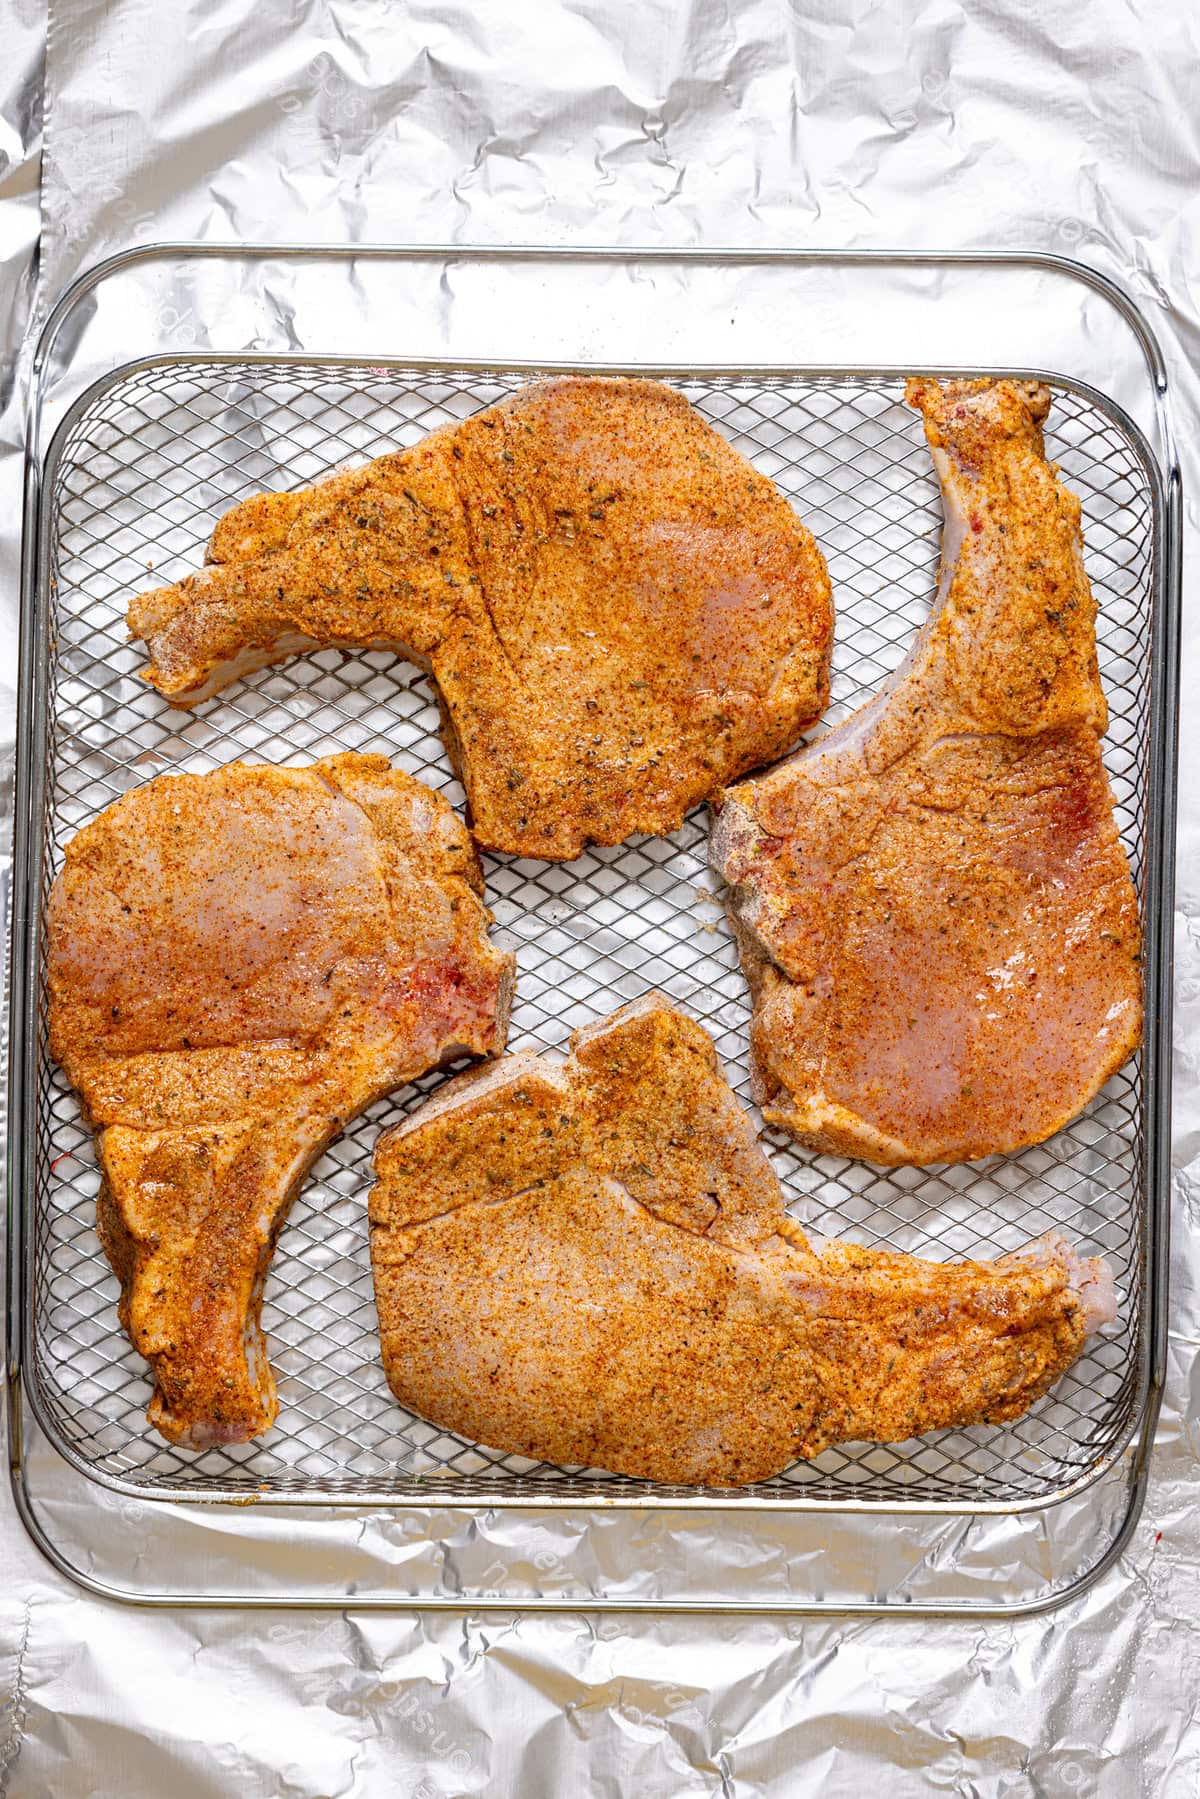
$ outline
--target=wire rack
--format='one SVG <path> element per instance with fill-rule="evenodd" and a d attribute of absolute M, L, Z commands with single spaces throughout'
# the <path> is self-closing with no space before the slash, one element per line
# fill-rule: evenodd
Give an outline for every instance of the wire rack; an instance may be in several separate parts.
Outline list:
<path fill-rule="evenodd" d="M 384 652 L 323 652 L 250 676 L 189 715 L 170 708 L 138 676 L 143 656 L 123 626 L 129 594 L 194 570 L 217 516 L 249 492 L 303 485 L 343 462 L 366 459 L 488 405 L 526 380 L 530 372 L 193 358 L 146 363 L 102 385 L 65 424 L 48 458 L 45 554 L 50 607 L 43 891 L 73 833 L 121 794 L 164 771 L 206 771 L 238 758 L 295 765 L 341 750 L 378 750 L 463 805 L 440 742 L 429 680 Z M 366 1235 L 371 1151 L 381 1130 L 445 1078 L 431 1075 L 368 1111 L 322 1157 L 294 1205 L 268 1277 L 262 1317 L 281 1397 L 278 1424 L 261 1442 L 196 1454 L 172 1448 L 147 1425 L 148 1372 L 117 1326 L 117 1287 L 94 1233 L 97 1164 L 76 1100 L 45 1052 L 43 1003 L 30 1257 L 30 1358 L 33 1400 L 44 1428 L 75 1465 L 122 1490 L 179 1498 L 253 1494 L 272 1500 L 577 1504 L 599 1497 L 669 1504 L 682 1491 L 500 1455 L 432 1427 L 395 1404 L 381 1369 Z M 844 1444 L 742 1493 L 745 1503 L 990 1507 L 1044 1504 L 1102 1471 L 1135 1428 L 1147 1376 L 1143 1304 L 1147 1254 L 1142 1075 L 1135 1060 L 1076 1121 L 1043 1146 L 959 1168 L 886 1170 L 801 1150 L 779 1135 L 765 1138 L 794 1216 L 826 1233 L 939 1258 L 999 1255 L 1053 1227 L 1112 1262 L 1121 1318 L 1024 1418 L 1009 1426 L 935 1433 L 903 1445 Z M 931 602 L 940 537 L 940 502 L 918 418 L 904 406 L 897 375 L 672 377 L 690 401 L 792 499 L 828 558 L 839 613 L 828 725 L 852 710 L 898 663 Z M 702 809 L 669 839 L 640 838 L 560 866 L 498 855 L 484 858 L 496 940 L 519 956 L 510 1046 L 560 1050 L 572 1031 L 655 986 L 709 1028 L 733 1085 L 749 1107 L 748 998 L 706 858 Z M 1149 755 L 1151 637 L 1158 553 L 1152 483 L 1138 443 L 1094 395 L 1054 382 L 1047 449 L 1083 502 L 1087 565 L 1098 600 L 1101 669 L 1112 715 L 1105 753 L 1123 837 L 1141 890 Z"/>

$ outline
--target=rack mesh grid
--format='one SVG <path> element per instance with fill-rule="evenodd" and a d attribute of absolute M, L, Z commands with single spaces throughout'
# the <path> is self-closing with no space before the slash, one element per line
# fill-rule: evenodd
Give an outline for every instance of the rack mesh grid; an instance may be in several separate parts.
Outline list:
<path fill-rule="evenodd" d="M 49 473 L 50 646 L 44 893 L 71 835 L 121 794 L 164 771 L 205 771 L 237 759 L 296 765 L 342 750 L 378 750 L 463 805 L 438 735 L 430 681 L 386 652 L 321 652 L 248 677 L 189 714 L 172 709 L 139 678 L 141 647 L 128 641 L 123 616 L 129 594 L 194 570 L 219 513 L 252 491 L 299 486 L 348 461 L 365 460 L 496 401 L 530 372 L 193 359 L 144 365 L 111 381 L 85 405 L 51 455 Z M 145 1421 L 148 1373 L 117 1325 L 117 1287 L 94 1233 L 97 1164 L 76 1100 L 45 1052 L 43 996 L 31 1261 L 33 1390 L 44 1426 L 77 1465 L 121 1489 L 179 1499 L 250 1493 L 272 1499 L 579 1504 L 599 1497 L 669 1501 L 675 1490 L 490 1452 L 414 1418 L 392 1400 L 380 1366 L 367 1242 L 370 1152 L 383 1126 L 417 1104 L 446 1077 L 433 1074 L 370 1109 L 324 1154 L 295 1202 L 267 1280 L 263 1318 L 281 1400 L 278 1424 L 261 1442 L 195 1454 L 168 1446 Z M 1141 1072 L 1135 1059 L 1079 1118 L 1041 1147 L 956 1168 L 882 1168 L 803 1151 L 778 1134 L 764 1138 L 795 1216 L 826 1233 L 939 1258 L 998 1255 L 1052 1228 L 1109 1257 L 1117 1278 L 1121 1320 L 1016 1424 L 936 1434 L 902 1445 L 845 1444 L 742 1492 L 745 1502 L 1018 1506 L 1052 1498 L 1106 1464 L 1133 1428 L 1143 1380 L 1144 1169 Z M 922 431 L 896 375 L 673 377 L 696 407 L 777 483 L 815 534 L 829 562 L 838 614 L 829 725 L 852 710 L 900 661 L 933 596 L 941 506 Z M 705 854 L 703 808 L 672 836 L 590 851 L 566 866 L 496 855 L 483 858 L 497 941 L 519 956 L 510 1048 L 561 1049 L 572 1031 L 655 986 L 707 1026 L 740 1097 L 749 1106 L 748 999 Z M 1101 671 L 1112 715 L 1105 751 L 1120 826 L 1140 888 L 1148 767 L 1155 544 L 1153 493 L 1138 447 L 1089 396 L 1055 382 L 1046 446 L 1083 504 L 1087 567 L 1097 596 Z"/>

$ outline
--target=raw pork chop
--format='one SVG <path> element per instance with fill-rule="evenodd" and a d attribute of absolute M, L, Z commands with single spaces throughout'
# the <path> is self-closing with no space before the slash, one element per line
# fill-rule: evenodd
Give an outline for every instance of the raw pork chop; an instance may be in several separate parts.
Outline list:
<path fill-rule="evenodd" d="M 884 1164 L 954 1162 L 1041 1141 L 1075 1116 L 1140 1043 L 1139 910 L 1100 753 L 1107 715 L 1097 670 L 1093 600 L 1083 566 L 1079 503 L 1045 461 L 1041 429 L 1050 397 L 1033 383 L 911 381 L 907 398 L 922 414 L 943 492 L 946 520 L 938 601 L 907 662 L 859 712 L 776 769 L 731 791 L 714 828 L 710 858 L 732 887 L 731 911 L 755 1005 L 751 1037 L 764 1116 L 813 1147 Z"/>
<path fill-rule="evenodd" d="M 329 1140 L 365 1105 L 422 1072 L 465 1054 L 492 1054 L 503 1048 L 513 960 L 488 946 L 477 863 L 468 835 L 443 799 L 376 756 L 343 755 L 301 770 L 233 765 L 210 775 L 160 778 L 118 800 L 72 840 L 49 903 L 50 1043 L 97 1131 L 101 1167 L 98 1233 L 122 1286 L 121 1321 L 156 1377 L 149 1418 L 170 1441 L 194 1448 L 249 1439 L 272 1425 L 278 1404 L 259 1324 L 262 1283 L 280 1223 L 307 1169 Z"/>
<path fill-rule="evenodd" d="M 1076 1359 L 1088 1331 L 1114 1315 L 1110 1274 L 1102 1259 L 1080 1259 L 1056 1236 L 996 1263 L 937 1264 L 836 1242 L 813 1246 L 786 1214 L 777 1181 L 703 1031 L 654 994 L 577 1036 L 561 1067 L 525 1051 L 453 1082 L 379 1143 L 370 1209 L 372 1256 L 385 1371 L 397 1399 L 436 1424 L 505 1451 L 668 1482 L 732 1486 L 771 1477 L 790 1462 L 846 1439 L 900 1440 L 938 1427 L 1015 1419 Z"/>
<path fill-rule="evenodd" d="M 832 620 L 828 574 L 817 546 L 780 494 L 674 390 L 650 380 L 566 378 L 535 383 L 495 407 L 435 432 L 420 444 L 298 493 L 255 497 L 226 515 L 213 536 L 208 570 L 132 601 L 129 625 L 150 647 L 149 679 L 174 704 L 192 705 L 245 672 L 322 645 L 387 646 L 433 670 L 442 703 L 447 745 L 468 793 L 475 836 L 486 847 L 550 859 L 574 858 L 588 840 L 611 845 L 636 832 L 667 833 L 726 780 L 780 756 L 826 705 Z"/>

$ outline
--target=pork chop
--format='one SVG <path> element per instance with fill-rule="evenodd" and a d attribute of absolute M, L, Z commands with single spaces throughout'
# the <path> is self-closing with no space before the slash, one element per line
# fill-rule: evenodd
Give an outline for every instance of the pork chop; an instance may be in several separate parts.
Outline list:
<path fill-rule="evenodd" d="M 1088 1331 L 1114 1316 L 1111 1275 L 1102 1259 L 1079 1259 L 1056 1237 L 995 1263 L 937 1264 L 840 1242 L 810 1243 L 785 1212 L 777 1181 L 702 1029 L 653 994 L 576 1037 L 562 1066 L 525 1051 L 455 1080 L 378 1143 L 370 1208 L 372 1259 L 385 1372 L 397 1399 L 435 1424 L 504 1451 L 666 1482 L 726 1486 L 758 1481 L 843 1439 L 899 1440 L 940 1427 L 1012 1420 L 1076 1359 Z"/>
<path fill-rule="evenodd" d="M 173 704 L 191 706 L 246 672 L 323 645 L 388 647 L 434 671 L 448 749 L 467 790 L 476 840 L 489 848 L 554 860 L 575 857 L 588 840 L 614 845 L 635 832 L 668 833 L 724 782 L 783 754 L 826 705 L 832 620 L 828 574 L 814 540 L 779 493 L 671 387 L 644 379 L 563 378 L 535 383 L 478 415 L 437 430 L 418 445 L 298 493 L 258 496 L 233 509 L 215 528 L 207 570 L 132 601 L 128 624 L 150 647 L 148 678 Z"/>
<path fill-rule="evenodd" d="M 1045 460 L 1041 428 L 1050 399 L 1044 386 L 1008 381 L 910 382 L 907 398 L 922 414 L 944 498 L 945 526 L 938 601 L 907 662 L 862 709 L 781 766 L 729 792 L 712 833 L 711 860 L 732 888 L 730 908 L 752 994 L 756 1093 L 767 1119 L 813 1147 L 884 1164 L 957 1162 L 1042 1141 L 1078 1113 L 1139 1045 L 1142 1018 L 1138 905 L 1100 752 L 1108 716 L 1097 670 L 1094 602 L 1083 566 L 1079 503 Z"/>
<path fill-rule="evenodd" d="M 121 1286 L 120 1319 L 157 1381 L 148 1417 L 169 1440 L 195 1449 L 249 1439 L 272 1425 L 278 1403 L 259 1324 L 263 1280 L 282 1218 L 309 1166 L 332 1137 L 368 1103 L 427 1070 L 461 1056 L 495 1054 L 504 1044 L 513 959 L 488 945 L 478 866 L 467 832 L 442 798 L 376 756 L 344 754 L 299 770 L 235 765 L 204 776 L 164 776 L 124 796 L 74 837 L 48 903 L 50 1043 L 95 1129 L 101 1174 L 97 1229 Z"/>

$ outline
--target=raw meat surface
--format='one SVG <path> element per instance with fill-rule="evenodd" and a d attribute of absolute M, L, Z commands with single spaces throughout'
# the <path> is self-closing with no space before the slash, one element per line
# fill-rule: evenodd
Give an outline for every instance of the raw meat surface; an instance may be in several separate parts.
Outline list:
<path fill-rule="evenodd" d="M 995 1263 L 937 1264 L 833 1241 L 814 1248 L 786 1214 L 777 1181 L 702 1029 L 653 994 L 576 1036 L 562 1066 L 525 1051 L 458 1078 L 379 1142 L 370 1208 L 372 1257 L 385 1372 L 398 1400 L 435 1424 L 504 1451 L 667 1482 L 727 1486 L 767 1479 L 792 1461 L 849 1438 L 897 1441 L 936 1428 L 1017 1418 L 1076 1358 L 1088 1332 L 1115 1316 L 1110 1272 L 1101 1258 L 1080 1259 L 1056 1236 Z"/>
<path fill-rule="evenodd" d="M 233 509 L 216 527 L 207 570 L 131 602 L 129 627 L 150 646 L 149 680 L 176 705 L 193 705 L 243 673 L 322 645 L 386 646 L 432 670 L 438 686 L 448 748 L 467 790 L 475 838 L 486 847 L 548 859 L 574 858 L 588 840 L 612 845 L 637 832 L 668 833 L 723 783 L 784 753 L 826 705 L 832 617 L 828 576 L 818 547 L 781 495 L 671 387 L 643 379 L 564 378 L 535 383 L 487 411 L 436 431 L 420 444 L 298 493 L 256 497 Z"/>
<path fill-rule="evenodd" d="M 1050 396 L 1034 383 L 911 381 L 907 397 L 921 411 L 944 497 L 945 529 L 938 601 L 907 662 L 860 711 L 777 768 L 730 790 L 712 832 L 711 860 L 732 887 L 730 908 L 755 1006 L 751 1041 L 763 1114 L 813 1147 L 884 1164 L 956 1162 L 1041 1141 L 1076 1115 L 1139 1045 L 1142 1024 L 1139 909 L 1100 752 L 1107 712 L 1097 670 L 1093 600 L 1083 565 L 1079 504 L 1045 461 L 1041 429 Z"/>
<path fill-rule="evenodd" d="M 313 1160 L 350 1119 L 375 1098 L 449 1060 L 503 1049 L 513 960 L 488 945 L 478 863 L 467 833 L 443 799 L 378 756 L 344 755 L 299 770 L 235 765 L 204 776 L 164 776 L 124 796 L 74 837 L 51 895 L 48 920 L 51 1047 L 95 1127 L 102 1178 L 97 1229 L 122 1288 L 121 1321 L 156 1377 L 149 1418 L 170 1441 L 195 1448 L 250 1439 L 272 1424 L 278 1403 L 259 1324 L 262 1282 L 285 1210 Z"/>

